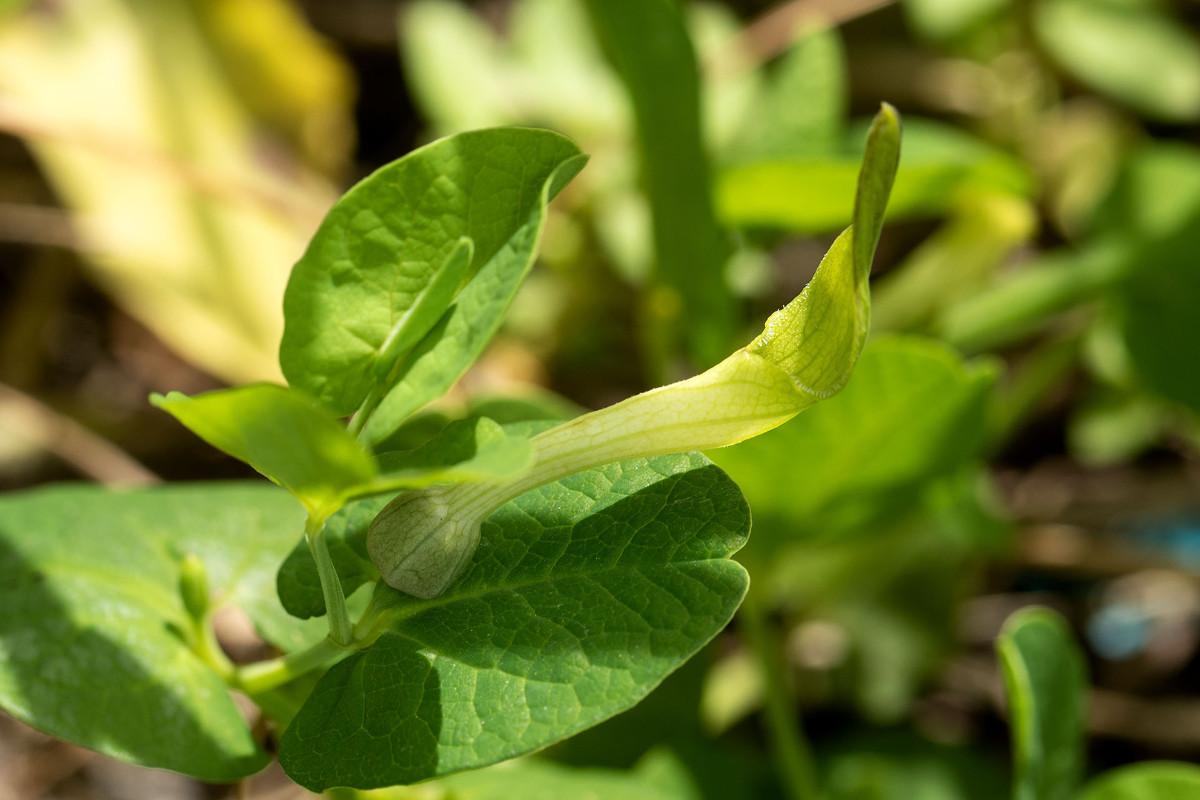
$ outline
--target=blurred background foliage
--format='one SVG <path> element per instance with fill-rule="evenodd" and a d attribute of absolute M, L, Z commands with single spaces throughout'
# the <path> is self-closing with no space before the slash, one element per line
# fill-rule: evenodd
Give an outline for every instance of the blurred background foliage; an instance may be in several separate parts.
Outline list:
<path fill-rule="evenodd" d="M 781 791 L 767 766 L 774 696 L 795 700 L 830 798 L 984 798 L 1007 794 L 1007 747 L 990 644 L 1010 610 L 1037 601 L 1062 611 L 1085 643 L 1092 671 L 1090 768 L 1200 755 L 1200 7 L 1186 0 L 477 0 L 4 0 L 0 13 L 0 478 L 6 490 L 80 477 L 114 484 L 248 475 L 147 407 L 146 394 L 276 379 L 283 282 L 327 207 L 355 179 L 433 137 L 489 125 L 548 126 L 576 139 L 592 162 L 555 204 L 538 262 L 500 336 L 439 415 L 460 415 L 497 395 L 564 409 L 597 407 L 706 367 L 748 340 L 765 316 L 799 291 L 850 212 L 867 117 L 886 99 L 906 118 L 902 161 L 873 277 L 874 335 L 846 391 L 768 435 L 709 455 L 741 484 L 755 514 L 754 537 L 741 556 L 755 582 L 738 624 L 634 711 L 550 750 L 548 758 L 424 788 L 414 796 L 501 797 L 508 785 L 568 798 L 580 779 L 632 797 L 763 797 Z M 117 767 L 5 723 L 0 788 L 16 797 L 206 796 L 196 786 Z M 248 791 L 287 794 L 268 774 Z M 565 772 L 561 765 L 628 769 L 629 773 Z"/>

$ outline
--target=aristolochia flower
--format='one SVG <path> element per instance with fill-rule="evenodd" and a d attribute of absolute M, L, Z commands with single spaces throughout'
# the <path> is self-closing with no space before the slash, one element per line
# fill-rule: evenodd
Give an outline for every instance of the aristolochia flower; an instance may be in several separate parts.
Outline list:
<path fill-rule="evenodd" d="M 368 552 L 387 584 L 423 599 L 439 596 L 462 573 L 479 543 L 481 522 L 500 506 L 526 491 L 588 468 L 625 459 L 728 446 L 770 430 L 844 387 L 867 337 L 870 311 L 868 277 L 899 155 L 899 117 L 886 103 L 872 124 L 858 186 L 852 225 L 835 240 L 809 284 L 795 300 L 769 318 L 763 332 L 749 344 L 698 376 L 640 394 L 612 406 L 576 418 L 534 437 L 535 461 L 531 470 L 508 482 L 439 486 L 399 495 L 373 521 L 367 539 Z"/>

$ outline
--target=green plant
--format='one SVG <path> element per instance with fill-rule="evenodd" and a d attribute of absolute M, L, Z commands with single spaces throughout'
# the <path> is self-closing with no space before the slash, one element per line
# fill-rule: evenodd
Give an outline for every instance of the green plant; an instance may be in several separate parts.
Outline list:
<path fill-rule="evenodd" d="M 530 266 L 549 202 L 585 164 L 576 146 L 558 134 L 530 129 L 488 129 L 439 140 L 384 168 L 353 188 L 329 213 L 288 283 L 280 361 L 291 387 L 257 384 L 189 397 L 176 393 L 152 399 L 207 442 L 249 464 L 284 489 L 242 484 L 174 487 L 123 493 L 69 486 L 6 498 L 0 505 L 1 702 L 15 715 L 54 734 L 137 764 L 167 768 L 220 782 L 260 770 L 270 756 L 230 699 L 231 688 L 252 698 L 271 723 L 285 770 L 307 789 L 386 787 L 479 767 L 547 746 L 635 704 L 726 625 L 746 592 L 747 572 L 729 559 L 750 532 L 747 506 L 736 486 L 700 454 L 680 451 L 729 445 L 768 430 L 842 389 L 865 343 L 869 319 L 867 279 L 899 153 L 899 117 L 885 106 L 871 127 L 850 227 L 835 241 L 803 294 L 769 319 L 762 335 L 705 373 L 558 425 L 536 418 L 503 425 L 481 416 L 458 420 L 412 442 L 412 414 L 447 390 L 481 353 Z M 246 665 L 233 665 L 213 637 L 212 616 L 224 604 L 241 607 L 282 656 Z"/>

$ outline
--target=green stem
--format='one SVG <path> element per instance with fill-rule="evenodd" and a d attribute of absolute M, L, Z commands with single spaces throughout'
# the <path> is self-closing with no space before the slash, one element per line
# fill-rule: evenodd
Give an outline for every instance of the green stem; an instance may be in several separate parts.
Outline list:
<path fill-rule="evenodd" d="M 359 408 L 351 418 L 348 427 L 350 434 L 356 438 L 360 437 L 367 423 L 382 400 L 384 395 L 384 384 L 378 382 L 373 384 L 367 396 Z"/>
<path fill-rule="evenodd" d="M 193 629 L 192 648 L 196 655 L 225 680 L 229 681 L 235 672 L 235 667 L 218 643 L 211 622 L 212 616 L 209 614 L 201 619 L 194 620 Z"/>
<path fill-rule="evenodd" d="M 815 760 L 809 743 L 802 729 L 799 712 L 788 689 L 778 640 L 771 628 L 753 589 L 747 596 L 739 612 L 742 628 L 757 658 L 764 677 L 764 708 L 772 757 L 781 776 L 787 796 L 793 800 L 816 800 L 818 793 Z"/>
<path fill-rule="evenodd" d="M 338 645 L 347 646 L 352 642 L 353 630 L 340 580 L 331 559 L 325 537 L 325 523 L 327 516 L 315 517 L 310 514 L 306 522 L 306 539 L 317 566 L 327 613 L 331 639 Z"/>
<path fill-rule="evenodd" d="M 311 647 L 272 659 L 240 667 L 233 674 L 231 684 L 251 695 L 260 695 L 290 682 L 313 670 L 329 665 L 349 653 L 351 649 L 336 643 L 329 636 Z"/>

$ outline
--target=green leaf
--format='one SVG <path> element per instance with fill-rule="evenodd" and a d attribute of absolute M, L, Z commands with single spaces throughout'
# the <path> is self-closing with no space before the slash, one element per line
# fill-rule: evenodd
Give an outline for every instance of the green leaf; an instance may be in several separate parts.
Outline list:
<path fill-rule="evenodd" d="M 833 156 L 780 158 L 734 165 L 723 170 L 717 178 L 716 198 L 719 215 L 723 222 L 734 227 L 769 227 L 805 233 L 823 233 L 840 229 L 851 218 L 853 191 L 859 174 L 860 152 Z M 889 218 L 921 217 L 943 213 L 960 194 L 983 189 L 1021 195 L 1030 195 L 1033 185 L 1027 169 L 1017 159 L 958 131 L 922 120 L 905 121 L 904 149 L 888 209 Z"/>
<path fill-rule="evenodd" d="M 286 388 L 269 384 L 257 384 L 188 397 L 178 392 L 152 396 L 150 402 L 174 416 L 194 433 L 215 447 L 247 463 L 268 478 L 292 492 L 310 512 L 320 515 L 340 507 L 344 493 L 373 479 L 378 471 L 374 459 L 336 419 L 301 395 Z"/>
<path fill-rule="evenodd" d="M 848 384 L 839 396 L 817 405 L 768 434 L 708 454 L 741 486 L 760 519 L 785 520 L 794 533 L 811 535 L 854 526 L 916 503 L 922 484 L 953 473 L 979 454 L 987 401 L 995 379 L 995 368 L 989 363 L 967 365 L 950 349 L 930 339 L 890 338 L 872 342 L 863 353 Z"/>
<path fill-rule="evenodd" d="M 1110 771 L 1091 781 L 1074 800 L 1189 800 L 1200 796 L 1200 765 L 1177 762 L 1142 762 Z"/>
<path fill-rule="evenodd" d="M 202 560 L 209 580 L 213 605 L 240 605 L 274 643 L 288 649 L 313 639 L 312 631 L 285 614 L 274 594 L 272 572 L 303 527 L 303 511 L 291 496 L 269 485 L 210 484 L 115 493 L 89 486 L 64 486 L 0 498 L 0 704 L 17 718 L 53 735 L 135 764 L 178 771 L 215 782 L 229 782 L 262 769 L 271 758 L 259 748 L 218 673 L 196 656 L 186 641 L 192 624 L 179 591 L 181 565 L 190 554 Z"/>
<path fill-rule="evenodd" d="M 284 299 L 286 326 L 280 350 L 281 365 L 291 385 L 306 391 L 341 416 L 358 410 L 370 394 L 391 388 L 377 376 L 389 373 L 400 380 L 366 424 L 366 439 L 375 442 L 394 430 L 409 413 L 445 391 L 474 360 L 495 330 L 531 263 L 545 217 L 546 203 L 583 167 L 584 159 L 572 142 L 552 132 L 529 129 L 493 129 L 460 134 L 430 144 L 381 169 L 355 186 L 332 208 L 293 271 Z M 442 311 L 463 257 L 471 253 L 470 279 L 444 317 Z M 436 324 L 398 366 L 392 360 L 403 355 L 388 343 L 407 343 L 436 319 Z"/>
<path fill-rule="evenodd" d="M 1043 0 L 1032 7 L 1035 33 L 1050 57 L 1080 80 L 1145 115 L 1165 121 L 1184 122 L 1200 119 L 1200 48 L 1188 30 L 1149 5 L 1107 0 Z"/>
<path fill-rule="evenodd" d="M 1016 612 L 1006 622 L 996 642 L 996 649 L 1003 671 L 1015 760 L 1014 797 L 1018 800 L 1068 800 L 1075 791 L 1083 770 L 1087 679 L 1083 657 L 1062 617 L 1047 609 L 1032 607 Z"/>
<path fill-rule="evenodd" d="M 699 80 L 696 56 L 679 8 L 669 0 L 586 0 L 599 41 L 628 89 L 634 110 L 642 174 L 653 220 L 657 283 L 669 289 L 674 302 L 659 303 L 661 320 L 670 338 L 685 337 L 692 359 L 703 368 L 718 362 L 727 352 L 732 338 L 734 318 L 732 299 L 724 283 L 723 270 L 729 247 L 714 215 L 705 145 L 702 139 Z"/>
<path fill-rule="evenodd" d="M 610 464 L 531 491 L 498 510 L 484 523 L 482 544 L 464 577 L 439 599 L 420 601 L 380 585 L 375 599 L 384 633 L 374 645 L 336 665 L 324 677 L 281 740 L 280 759 L 292 779 L 314 791 L 342 784 L 363 788 L 410 782 L 494 763 L 551 744 L 633 705 L 726 625 L 748 584 L 744 569 L 727 558 L 744 543 L 749 527 L 748 510 L 735 485 L 700 455 L 690 454 Z"/>
<path fill-rule="evenodd" d="M 385 473 L 372 483 L 358 488 L 374 493 L 388 490 L 381 496 L 352 503 L 330 518 L 325 527 L 325 538 L 344 593 L 347 597 L 364 583 L 378 579 L 379 573 L 370 560 L 365 543 L 368 526 L 399 489 L 424 487 L 438 482 L 461 481 L 504 481 L 525 470 L 532 463 L 534 451 L 529 438 L 509 434 L 492 419 L 478 417 L 450 423 L 425 443 L 410 451 L 383 453 L 378 457 Z M 302 618 L 324 615 L 326 611 L 316 564 L 305 541 L 300 541 L 280 568 L 277 584 L 280 598 L 289 613 Z"/>

